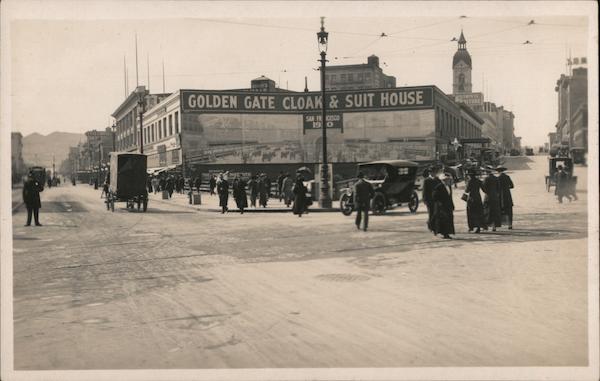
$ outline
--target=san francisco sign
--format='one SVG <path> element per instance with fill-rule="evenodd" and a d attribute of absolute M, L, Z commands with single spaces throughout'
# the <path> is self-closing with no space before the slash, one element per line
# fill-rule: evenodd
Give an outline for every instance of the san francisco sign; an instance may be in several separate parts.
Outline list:
<path fill-rule="evenodd" d="M 279 113 L 302 114 L 315 112 L 322 109 L 323 102 L 321 92 L 289 93 L 280 93 L 198 90 L 181 90 L 181 107 L 183 112 L 214 113 Z M 348 112 L 400 110 L 425 109 L 433 107 L 433 87 L 417 87 L 411 88 L 326 92 L 326 109 L 331 111 Z"/>

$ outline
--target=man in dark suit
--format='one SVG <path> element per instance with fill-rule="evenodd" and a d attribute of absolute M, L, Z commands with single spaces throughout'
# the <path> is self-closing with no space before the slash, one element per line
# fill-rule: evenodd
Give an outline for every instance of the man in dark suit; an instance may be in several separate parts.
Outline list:
<path fill-rule="evenodd" d="M 357 214 L 355 222 L 356 226 L 360 231 L 360 226 L 363 212 L 364 214 L 364 223 L 363 230 L 367 232 L 368 226 L 368 217 L 370 206 L 370 202 L 374 195 L 374 190 L 370 183 L 366 182 L 364 179 L 364 174 L 361 172 L 359 172 L 358 177 L 358 182 L 354 186 L 354 203 Z"/>
<path fill-rule="evenodd" d="M 423 172 L 424 181 L 423 182 L 423 186 L 422 199 L 427 208 L 428 212 L 428 216 L 427 225 L 429 230 L 433 232 L 432 224 L 431 224 L 433 213 L 433 201 L 432 194 L 435 186 L 442 182 L 437 176 L 439 169 L 436 167 L 431 167 Z"/>
<path fill-rule="evenodd" d="M 39 182 L 34 179 L 32 172 L 29 172 L 27 179 L 24 184 L 23 189 L 23 200 L 26 206 L 28 215 L 27 220 L 26 226 L 31 226 L 32 213 L 34 218 L 36 226 L 43 226 L 39 221 L 39 210 L 41 207 L 40 195 L 39 194 L 43 189 L 41 184 L 37 183 Z"/>

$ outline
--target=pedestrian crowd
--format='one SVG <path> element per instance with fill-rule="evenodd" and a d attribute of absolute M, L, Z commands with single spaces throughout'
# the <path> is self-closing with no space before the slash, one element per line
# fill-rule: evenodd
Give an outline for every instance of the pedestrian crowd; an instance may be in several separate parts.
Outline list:
<path fill-rule="evenodd" d="M 461 200 L 466 202 L 468 232 L 480 233 L 482 229 L 487 231 L 490 227 L 493 232 L 505 222 L 511 231 L 513 227 L 513 203 L 511 191 L 514 187 L 512 180 L 505 172 L 507 168 L 500 166 L 494 168 L 488 167 L 481 169 L 471 168 L 466 172 L 467 178 L 464 192 L 461 196 Z M 454 219 L 453 215 L 455 208 L 452 197 L 452 176 L 442 171 L 440 167 L 434 166 L 424 171 L 424 175 L 422 199 L 428 211 L 427 228 L 436 235 L 440 234 L 445 239 L 451 239 L 450 235 L 455 234 Z M 481 181 L 480 176 L 485 172 L 485 178 Z"/>

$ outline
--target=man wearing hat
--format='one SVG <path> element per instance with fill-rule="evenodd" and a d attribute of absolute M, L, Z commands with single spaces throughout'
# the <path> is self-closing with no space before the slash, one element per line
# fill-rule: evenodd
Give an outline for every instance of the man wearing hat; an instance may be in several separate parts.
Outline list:
<path fill-rule="evenodd" d="M 503 216 L 507 216 L 508 222 L 508 229 L 512 231 L 513 209 L 513 203 L 510 189 L 515 188 L 511 179 L 505 172 L 507 168 L 498 165 L 495 170 L 499 173 L 498 177 L 499 189 L 500 195 L 499 193 L 501 212 Z"/>
<path fill-rule="evenodd" d="M 370 183 L 364 180 L 364 174 L 359 171 L 358 176 L 358 180 L 354 187 L 354 203 L 357 214 L 355 222 L 357 229 L 361 230 L 360 229 L 362 215 L 364 212 L 364 221 L 363 230 L 367 232 L 368 226 L 368 217 L 370 206 L 370 201 L 374 196 L 374 192 L 373 188 Z"/>
<path fill-rule="evenodd" d="M 427 226 L 430 231 L 434 231 L 431 224 L 433 212 L 433 201 L 432 196 L 433 190 L 437 184 L 441 182 L 436 175 L 439 169 L 434 166 L 424 170 L 423 175 L 424 179 L 423 184 L 422 199 L 427 208 L 428 214 Z"/>
<path fill-rule="evenodd" d="M 555 190 L 555 194 L 558 198 L 558 202 L 561 203 L 564 196 L 571 202 L 571 197 L 568 190 L 569 185 L 568 182 L 568 174 L 564 169 L 562 165 L 557 166 L 557 171 L 555 175 L 556 186 Z"/>
<path fill-rule="evenodd" d="M 41 207 L 41 202 L 39 193 L 43 190 L 42 185 L 37 181 L 35 179 L 32 172 L 30 171 L 24 184 L 22 193 L 24 202 L 26 206 L 28 215 L 27 220 L 26 226 L 31 226 L 32 213 L 34 218 L 36 226 L 43 226 L 39 221 L 39 210 Z"/>

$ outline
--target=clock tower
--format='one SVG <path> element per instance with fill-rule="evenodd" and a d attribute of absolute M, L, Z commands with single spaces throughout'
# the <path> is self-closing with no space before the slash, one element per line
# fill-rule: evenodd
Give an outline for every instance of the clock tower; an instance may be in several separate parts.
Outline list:
<path fill-rule="evenodd" d="M 471 57 L 466 48 L 466 40 L 462 31 L 458 43 L 458 49 L 453 58 L 453 94 L 459 94 L 472 93 L 472 87 L 471 76 L 472 68 Z"/>

